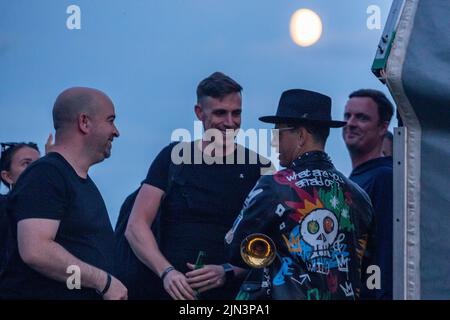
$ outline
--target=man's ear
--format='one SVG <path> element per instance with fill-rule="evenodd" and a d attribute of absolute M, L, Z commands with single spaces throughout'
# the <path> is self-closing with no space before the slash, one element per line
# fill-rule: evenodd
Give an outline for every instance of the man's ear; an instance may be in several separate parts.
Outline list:
<path fill-rule="evenodd" d="M 78 127 L 81 132 L 85 134 L 89 133 L 91 125 L 91 123 L 89 117 L 86 113 L 80 113 L 78 116 Z"/>
<path fill-rule="evenodd" d="M 12 178 L 11 178 L 9 173 L 7 172 L 9 171 L 3 170 L 2 170 L 0 174 L 2 179 L 6 181 L 9 185 L 12 185 L 13 183 Z"/>
<path fill-rule="evenodd" d="M 200 104 L 196 104 L 194 107 L 194 111 L 196 115 L 198 120 L 201 121 L 203 121 L 204 113 L 202 106 Z"/>
<path fill-rule="evenodd" d="M 307 129 L 305 127 L 299 126 L 301 127 L 297 127 L 299 128 L 297 129 L 299 133 L 302 137 L 307 133 Z"/>
<path fill-rule="evenodd" d="M 386 134 L 388 130 L 389 124 L 389 122 L 388 121 L 384 121 L 380 124 L 381 130 L 380 129 L 380 134 L 384 139 L 384 137 Z"/>
<path fill-rule="evenodd" d="M 297 137 L 298 141 L 298 145 L 301 149 L 305 144 L 306 142 L 307 134 L 306 136 L 307 131 L 305 127 L 300 127 L 297 129 L 298 135 Z"/>

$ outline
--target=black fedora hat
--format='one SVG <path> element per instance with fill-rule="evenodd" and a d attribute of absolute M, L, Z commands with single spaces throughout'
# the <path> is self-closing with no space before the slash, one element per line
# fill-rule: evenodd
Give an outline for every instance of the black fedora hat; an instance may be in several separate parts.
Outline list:
<path fill-rule="evenodd" d="M 312 91 L 300 89 L 291 89 L 282 93 L 279 103 L 277 111 L 275 116 L 264 116 L 259 118 L 260 121 L 268 123 L 274 123 L 299 124 L 306 123 L 335 128 L 346 126 L 346 122 L 342 121 L 336 121 L 331 119 L 331 98 L 325 95 Z"/>

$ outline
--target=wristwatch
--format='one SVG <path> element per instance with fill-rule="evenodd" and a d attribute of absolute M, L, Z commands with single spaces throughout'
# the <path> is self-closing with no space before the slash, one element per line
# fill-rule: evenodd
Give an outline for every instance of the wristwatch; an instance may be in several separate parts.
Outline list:
<path fill-rule="evenodd" d="M 234 270 L 231 264 L 227 263 L 221 265 L 224 269 L 226 278 L 226 283 L 228 283 L 234 280 L 235 276 Z"/>

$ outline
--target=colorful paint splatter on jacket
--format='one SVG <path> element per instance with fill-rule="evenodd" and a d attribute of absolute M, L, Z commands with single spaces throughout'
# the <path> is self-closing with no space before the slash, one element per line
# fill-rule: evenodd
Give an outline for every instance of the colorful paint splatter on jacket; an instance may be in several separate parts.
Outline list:
<path fill-rule="evenodd" d="M 357 299 L 361 285 L 361 262 L 366 246 L 372 223 L 372 209 L 367 196 L 362 190 L 336 170 L 326 154 L 322 152 L 313 152 L 304 155 L 295 161 L 292 168 L 279 171 L 273 176 L 262 177 L 250 194 L 234 226 L 227 235 L 226 240 L 230 245 L 232 262 L 244 266 L 238 254 L 240 243 L 250 233 L 265 233 L 275 241 L 278 257 L 270 267 L 271 299 L 303 299 L 318 300 L 341 299 Z"/>

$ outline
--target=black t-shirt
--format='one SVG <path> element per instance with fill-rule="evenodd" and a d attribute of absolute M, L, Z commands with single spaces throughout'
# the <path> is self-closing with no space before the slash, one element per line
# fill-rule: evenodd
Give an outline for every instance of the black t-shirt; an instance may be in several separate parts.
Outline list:
<path fill-rule="evenodd" d="M 271 166 L 266 158 L 261 159 L 254 153 L 240 145 L 228 159 L 222 157 L 222 164 L 218 163 L 211 164 L 211 158 L 197 164 L 193 161 L 204 155 L 193 142 L 187 145 L 191 151 L 191 164 L 184 164 L 178 165 L 171 183 L 171 189 L 164 201 L 160 219 L 160 235 L 159 244 L 161 252 L 177 270 L 184 273 L 188 271 L 187 262 L 195 264 L 199 251 L 206 251 L 206 257 L 203 264 L 222 264 L 227 262 L 224 241 L 224 236 L 241 210 L 244 200 L 259 178 L 263 169 Z M 154 186 L 164 191 L 167 191 L 169 166 L 172 161 L 171 154 L 176 143 L 172 143 L 161 151 L 152 164 L 143 183 Z M 207 292 L 202 298 L 223 299 L 233 299 L 237 293 L 235 289 L 221 288 Z M 232 157 L 234 164 L 229 164 Z M 240 159 L 241 154 L 244 158 Z"/>
<path fill-rule="evenodd" d="M 35 218 L 59 220 L 60 224 L 56 235 L 55 241 L 76 257 L 85 262 L 108 272 L 112 271 L 114 239 L 113 231 L 102 196 L 89 176 L 85 179 L 80 177 L 65 159 L 59 153 L 50 153 L 29 166 L 19 179 L 9 198 L 8 213 L 13 222 L 12 229 L 15 240 L 15 250 L 4 274 L 0 281 L 0 298 L 27 299 L 96 299 L 100 298 L 93 289 L 87 288 L 69 290 L 65 282 L 59 282 L 46 277 L 27 266 L 22 260 L 17 249 L 17 222 L 26 219 Z"/>

